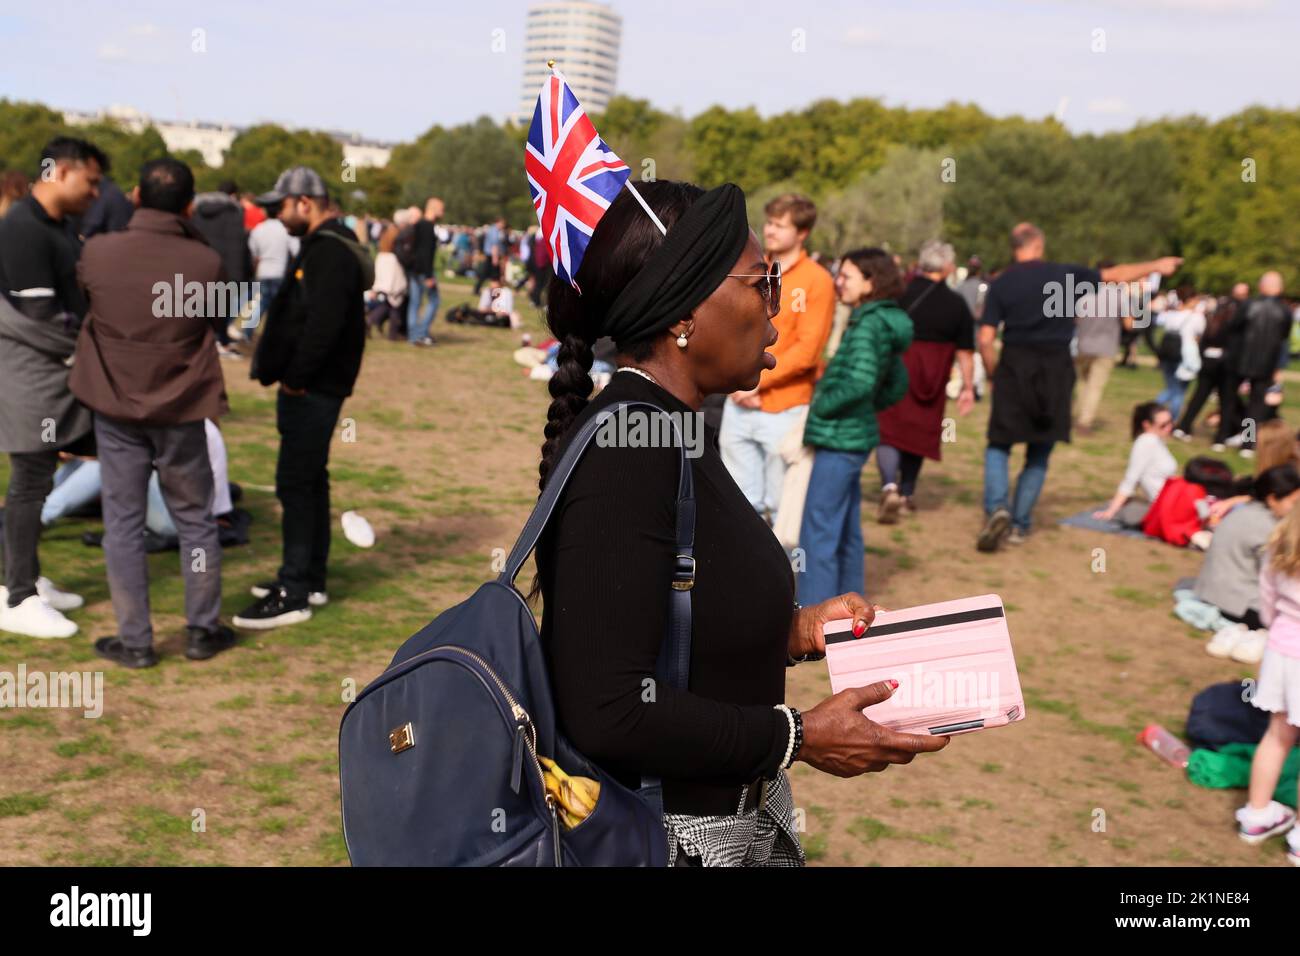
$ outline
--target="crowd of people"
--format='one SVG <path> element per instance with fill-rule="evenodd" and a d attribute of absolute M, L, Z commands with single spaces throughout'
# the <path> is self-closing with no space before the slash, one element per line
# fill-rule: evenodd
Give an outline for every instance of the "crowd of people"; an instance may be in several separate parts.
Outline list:
<path fill-rule="evenodd" d="M 233 181 L 199 195 L 186 164 L 166 157 L 145 163 L 129 196 L 111 182 L 109 158 L 89 141 L 58 136 L 41 153 L 49 174 L 30 184 L 8 173 L 0 184 L 0 448 L 11 458 L 4 516 L 5 583 L 0 595 L 0 630 L 40 638 L 70 637 L 81 598 L 57 587 L 40 571 L 40 530 L 79 500 L 99 494 L 104 520 L 103 551 L 118 633 L 95 641 L 97 654 L 131 668 L 156 664 L 145 557 L 150 533 L 175 535 L 184 579 L 188 657 L 201 661 L 235 645 L 235 631 L 221 623 L 221 520 L 233 510 L 219 421 L 228 410 L 221 360 L 251 359 L 250 376 L 277 391 L 276 494 L 282 506 L 283 559 L 275 577 L 253 588 L 254 601 L 231 620 L 236 628 L 265 629 L 304 621 L 326 603 L 331 530 L 328 461 L 331 441 L 372 331 L 427 349 L 441 301 L 438 272 L 472 278 L 479 304 L 450 310 L 443 321 L 519 328 L 516 291 L 558 315 L 548 247 L 537 228 L 512 234 L 503 217 L 480 228 L 443 225 L 445 206 L 437 196 L 385 219 L 344 215 L 317 172 L 293 166 L 263 195 L 241 194 Z M 1270 725 L 1273 743 L 1294 742 L 1300 690 L 1297 517 L 1297 434 L 1276 416 L 1295 315 L 1277 271 L 1264 273 L 1253 298 L 1244 282 L 1222 298 L 1184 288 L 1151 294 L 1182 265 L 1178 257 L 1092 267 L 1049 260 L 1043 230 L 1022 221 L 1009 234 L 1011 263 L 993 276 L 972 256 L 959 271 L 954 247 L 935 236 L 910 263 L 881 247 L 850 248 L 828 265 L 805 248 L 818 218 L 812 199 L 789 192 L 766 204 L 760 257 L 748 270 L 726 274 L 758 289 L 775 334 L 754 387 L 701 396 L 725 474 L 795 565 L 797 602 L 812 607 L 867 590 L 861 474 L 874 451 L 879 477 L 876 521 L 892 525 L 914 513 L 924 460 L 938 461 L 951 428 L 947 402 L 963 417 L 984 397 L 991 403 L 983 461 L 983 522 L 974 546 L 987 554 L 1027 539 L 1055 446 L 1106 426 L 1097 418 L 1109 375 L 1144 335 L 1161 369 L 1164 390 L 1132 411 L 1129 467 L 1097 520 L 1144 527 L 1179 478 L 1168 439 L 1190 441 L 1210 397 L 1217 397 L 1212 448 L 1255 460 L 1255 472 L 1193 502 L 1206 555 L 1200 577 L 1179 598 L 1183 612 L 1218 624 L 1209 652 L 1262 664 L 1260 706 L 1294 715 Z M 601 362 L 604 383 L 625 369 L 651 379 L 611 337 L 566 333 L 548 354 L 552 396 L 582 385 Z M 158 290 L 181 276 L 205 289 L 233 287 L 220 308 L 159 301 Z M 1253 789 L 1242 835 L 1280 825 Z M 1024 444 L 1024 463 L 1013 488 L 1010 457 Z M 691 347 L 689 326 L 674 339 L 678 350 Z"/>
<path fill-rule="evenodd" d="M 265 629 L 304 621 L 325 602 L 331 527 L 327 461 L 340 411 L 357 378 L 365 342 L 365 295 L 375 284 L 371 254 L 343 221 L 320 175 L 303 166 L 286 170 L 269 193 L 241 199 L 233 183 L 197 196 L 191 169 L 171 157 L 145 163 L 129 199 L 110 179 L 109 158 L 91 142 L 61 135 L 47 143 L 41 157 L 45 174 L 21 190 L 5 179 L 7 208 L 0 225 L 0 449 L 9 454 L 10 476 L 3 515 L 5 581 L 0 593 L 0 630 L 36 638 L 68 638 L 79 628 L 68 615 L 84 604 L 81 596 L 60 589 L 41 573 L 39 545 L 42 527 L 98 498 L 105 526 L 101 544 L 118 633 L 95 640 L 95 653 L 132 669 L 156 664 L 146 559 L 153 538 L 175 536 L 184 580 L 187 658 L 204 660 L 235 645 L 235 631 L 220 622 L 222 545 L 234 511 L 219 420 L 228 410 L 221 357 L 241 355 L 233 343 L 243 330 L 260 328 L 250 373 L 265 386 L 278 385 L 276 493 L 282 507 L 283 559 L 276 578 L 252 588 L 255 600 L 231 619 L 236 628 Z"/>

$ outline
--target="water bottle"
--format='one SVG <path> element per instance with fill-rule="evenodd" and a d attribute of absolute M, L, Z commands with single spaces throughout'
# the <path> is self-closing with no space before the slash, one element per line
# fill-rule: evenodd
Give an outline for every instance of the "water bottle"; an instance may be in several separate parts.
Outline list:
<path fill-rule="evenodd" d="M 1139 741 L 1162 759 L 1174 766 L 1184 768 L 1188 766 L 1190 755 L 1190 748 L 1177 737 L 1158 724 L 1150 724 L 1138 736 Z"/>

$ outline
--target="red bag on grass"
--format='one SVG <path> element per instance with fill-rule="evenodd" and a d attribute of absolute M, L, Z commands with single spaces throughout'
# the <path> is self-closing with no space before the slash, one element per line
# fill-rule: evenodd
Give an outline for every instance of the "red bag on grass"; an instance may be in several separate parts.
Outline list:
<path fill-rule="evenodd" d="M 1142 525 L 1143 533 L 1180 547 L 1186 546 L 1193 534 L 1201 529 L 1201 521 L 1196 508 L 1196 502 L 1206 497 L 1207 493 L 1203 486 L 1178 477 L 1170 477 L 1165 482 L 1159 494 L 1148 511 Z"/>

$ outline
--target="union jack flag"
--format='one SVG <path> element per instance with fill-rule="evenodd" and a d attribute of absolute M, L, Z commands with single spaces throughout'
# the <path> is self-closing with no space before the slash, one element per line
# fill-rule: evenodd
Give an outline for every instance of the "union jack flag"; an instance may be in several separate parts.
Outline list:
<path fill-rule="evenodd" d="M 562 74 L 554 70 L 541 89 L 525 148 L 525 167 L 532 200 L 540 222 L 542 238 L 548 243 L 555 272 L 577 289 L 575 277 L 595 227 L 630 175 L 630 169 L 599 136 Z"/>

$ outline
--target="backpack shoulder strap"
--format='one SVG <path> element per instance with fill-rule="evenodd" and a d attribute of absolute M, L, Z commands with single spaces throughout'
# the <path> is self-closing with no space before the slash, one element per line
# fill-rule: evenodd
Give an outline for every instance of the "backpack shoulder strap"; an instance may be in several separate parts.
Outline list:
<path fill-rule="evenodd" d="M 587 421 L 575 435 L 552 471 L 546 486 L 506 560 L 504 568 L 498 578 L 499 583 L 512 587 L 522 565 L 535 548 L 567 483 L 585 451 L 607 419 L 625 409 L 639 407 L 662 414 L 667 414 L 662 408 L 646 402 L 622 402 L 602 410 Z M 682 458 L 677 496 L 676 523 L 677 553 L 672 583 L 672 592 L 688 594 L 694 582 L 694 560 L 693 551 L 695 512 L 693 477 L 684 442 L 679 433 L 677 445 Z"/>
<path fill-rule="evenodd" d="M 684 440 L 674 424 L 681 463 L 676 505 L 676 556 L 669 594 L 669 612 L 667 632 L 657 663 L 656 673 L 673 688 L 684 691 L 688 685 L 692 630 L 691 621 L 691 591 L 695 576 L 694 542 L 695 514 L 693 475 Z M 521 566 L 534 549 L 566 485 L 587 447 L 608 418 L 623 410 L 639 407 L 656 413 L 667 414 L 662 408 L 647 402 L 621 402 L 602 410 L 591 417 L 575 435 L 552 471 L 546 486 L 507 559 L 497 582 L 512 588 Z M 656 777 L 643 776 L 640 785 L 645 797 L 662 812 L 661 781 Z"/>

